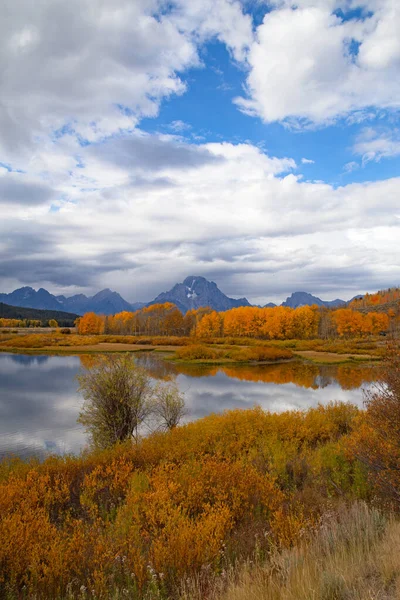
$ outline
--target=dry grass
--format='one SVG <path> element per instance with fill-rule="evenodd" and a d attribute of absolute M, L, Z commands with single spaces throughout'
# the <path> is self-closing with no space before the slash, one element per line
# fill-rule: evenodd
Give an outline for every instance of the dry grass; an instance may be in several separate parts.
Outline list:
<path fill-rule="evenodd" d="M 385 518 L 381 512 L 361 503 L 337 513 L 326 515 L 316 533 L 296 547 L 280 552 L 276 550 L 271 553 L 267 563 L 249 562 L 236 570 L 230 569 L 211 584 L 200 578 L 187 582 L 180 600 L 276 600 L 400 600 L 400 523 L 392 518 Z"/>
<path fill-rule="evenodd" d="M 297 355 L 308 360 L 319 363 L 330 364 L 341 363 L 345 361 L 354 360 L 360 361 L 377 360 L 377 357 L 370 354 L 358 354 L 340 353 L 318 351 L 308 350 L 306 351 L 296 351 Z"/>
<path fill-rule="evenodd" d="M 263 363 L 267 363 L 281 361 L 291 359 L 294 355 L 290 349 L 262 346 L 256 346 L 237 348 L 239 347 L 232 347 L 217 348 L 199 344 L 193 344 L 177 349 L 175 355 L 178 360 L 187 361 L 198 361 L 213 362 L 214 364 L 227 362 L 238 363 Z"/>

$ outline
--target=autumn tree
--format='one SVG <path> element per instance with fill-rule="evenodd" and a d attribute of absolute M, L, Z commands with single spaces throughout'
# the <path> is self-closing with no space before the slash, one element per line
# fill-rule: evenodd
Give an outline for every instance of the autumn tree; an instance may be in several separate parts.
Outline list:
<path fill-rule="evenodd" d="M 48 322 L 48 326 L 53 328 L 57 328 L 58 326 L 58 322 L 54 319 L 50 319 Z"/>
<path fill-rule="evenodd" d="M 104 333 L 104 328 L 105 318 L 96 314 L 93 312 L 89 312 L 84 315 L 76 320 L 76 326 L 79 334 L 84 335 L 95 335 Z"/>
<path fill-rule="evenodd" d="M 339 309 L 333 312 L 332 317 L 337 329 L 338 335 L 341 337 L 353 337 L 362 335 L 364 328 L 363 316 L 360 312 L 345 308 L 343 309 Z"/>
<path fill-rule="evenodd" d="M 292 327 L 291 334 L 294 338 L 303 339 L 310 339 L 318 337 L 318 328 L 320 317 L 317 306 L 300 306 L 293 312 Z"/>
<path fill-rule="evenodd" d="M 220 337 L 222 334 L 222 327 L 223 323 L 221 315 L 217 311 L 212 311 L 211 313 L 204 315 L 200 322 L 198 323 L 197 328 L 197 337 Z"/>
<path fill-rule="evenodd" d="M 152 381 L 146 370 L 136 365 L 133 358 L 129 353 L 122 355 L 106 355 L 97 359 L 91 366 L 78 375 L 79 388 L 83 395 L 85 401 L 78 420 L 84 425 L 91 436 L 94 446 L 99 447 L 107 447 L 133 437 L 137 439 L 139 427 L 149 415 L 152 409 L 153 389 Z"/>
<path fill-rule="evenodd" d="M 389 316 L 384 313 L 372 312 L 366 314 L 364 318 L 364 331 L 368 334 L 376 335 L 383 331 L 387 331 L 389 328 Z"/>

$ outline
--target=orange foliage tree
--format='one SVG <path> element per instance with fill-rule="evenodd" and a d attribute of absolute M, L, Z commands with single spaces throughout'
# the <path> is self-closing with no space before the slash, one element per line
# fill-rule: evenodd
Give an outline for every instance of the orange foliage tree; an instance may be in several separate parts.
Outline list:
<path fill-rule="evenodd" d="M 199 337 L 221 337 L 223 328 L 223 319 L 220 313 L 213 311 L 208 314 L 205 314 L 197 325 L 196 334 Z"/>
<path fill-rule="evenodd" d="M 370 334 L 375 335 L 382 331 L 386 331 L 389 327 L 389 316 L 384 313 L 371 312 L 366 314 L 363 314 L 355 310 L 347 308 L 345 309 L 339 309 L 332 312 L 332 317 L 340 337 L 356 337 Z"/>
<path fill-rule="evenodd" d="M 94 313 L 94 312 L 90 312 L 76 320 L 76 326 L 79 334 L 83 335 L 98 334 L 102 334 L 104 331 L 105 318 Z"/>
<path fill-rule="evenodd" d="M 237 307 L 224 312 L 218 312 L 206 307 L 188 311 L 185 315 L 171 302 L 150 305 L 134 312 L 125 311 L 106 317 L 88 313 L 77 320 L 78 332 L 82 334 L 96 334 L 100 333 L 124 335 L 169 336 L 188 336 L 204 338 L 233 337 L 279 340 L 294 339 L 309 339 L 335 337 L 357 337 L 369 335 L 376 335 L 380 332 L 392 329 L 396 326 L 397 313 L 369 312 L 365 314 L 349 308 L 343 308 L 332 311 L 315 306 L 302 306 L 295 309 L 282 306 L 272 308 L 248 307 Z"/>

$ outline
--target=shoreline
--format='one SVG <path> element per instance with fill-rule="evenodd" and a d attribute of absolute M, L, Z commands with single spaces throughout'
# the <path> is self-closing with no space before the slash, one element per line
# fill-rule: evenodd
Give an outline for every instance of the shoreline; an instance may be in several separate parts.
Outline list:
<path fill-rule="evenodd" d="M 258 366 L 268 366 L 301 361 L 305 363 L 320 365 L 360 364 L 365 365 L 369 363 L 378 364 L 382 361 L 381 357 L 369 355 L 360 355 L 348 353 L 344 354 L 314 351 L 297 351 L 292 358 L 269 361 L 241 361 L 228 358 L 214 359 L 200 359 L 186 360 L 174 358 L 173 353 L 177 347 L 173 350 L 168 346 L 156 346 L 132 345 L 128 348 L 124 347 L 128 345 L 118 343 L 92 346 L 60 347 L 29 348 L 7 347 L 0 347 L 0 353 L 8 354 L 63 356 L 74 356 L 130 352 L 128 353 L 140 353 L 153 352 L 167 355 L 164 359 L 179 365 L 207 365 Z"/>

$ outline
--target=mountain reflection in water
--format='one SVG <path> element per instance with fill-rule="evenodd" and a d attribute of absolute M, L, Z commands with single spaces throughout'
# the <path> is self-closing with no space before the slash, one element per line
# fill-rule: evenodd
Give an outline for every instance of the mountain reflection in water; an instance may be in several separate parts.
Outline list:
<path fill-rule="evenodd" d="M 375 380 L 379 369 L 375 366 L 329 365 L 321 366 L 299 362 L 293 362 L 275 365 L 242 366 L 184 365 L 168 362 L 156 353 L 146 353 L 136 357 L 137 362 L 146 368 L 155 379 L 175 379 L 185 395 L 189 421 L 211 413 L 236 408 L 250 408 L 257 404 L 266 410 L 277 411 L 292 409 L 303 409 L 336 400 L 352 402 L 361 406 L 363 401 L 362 386 L 367 386 Z M 80 451 L 86 445 L 86 436 L 81 426 L 76 422 L 82 402 L 76 378 L 81 367 L 90 366 L 97 357 L 92 355 L 72 356 L 31 356 L 11 354 L 0 354 L 0 455 L 14 454 L 26 457 L 33 455 L 42 457 L 50 453 L 61 454 Z"/>

